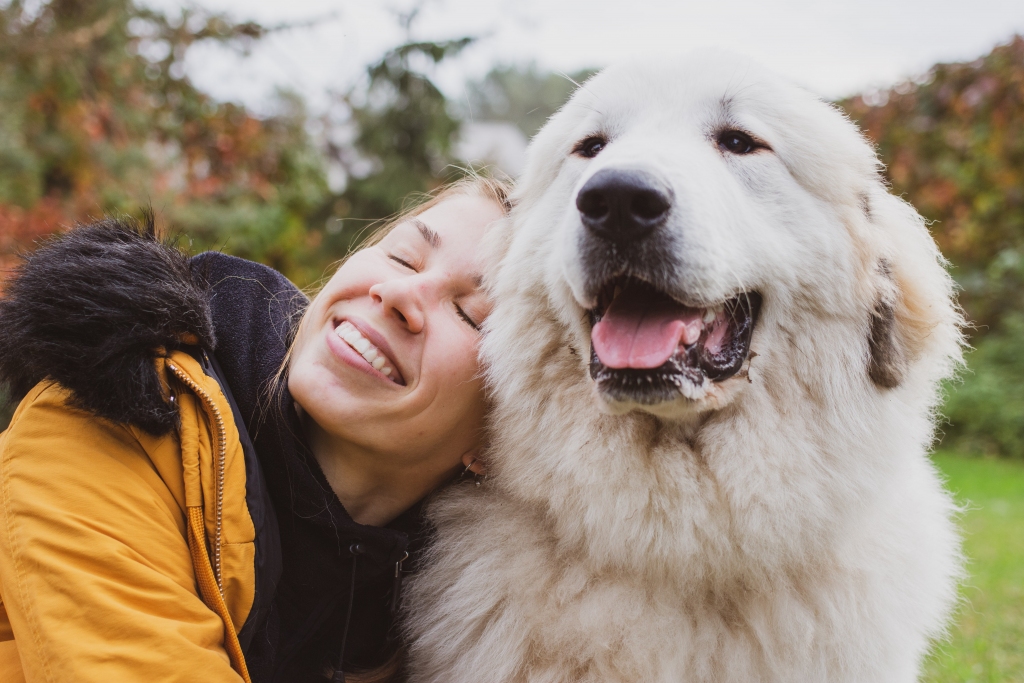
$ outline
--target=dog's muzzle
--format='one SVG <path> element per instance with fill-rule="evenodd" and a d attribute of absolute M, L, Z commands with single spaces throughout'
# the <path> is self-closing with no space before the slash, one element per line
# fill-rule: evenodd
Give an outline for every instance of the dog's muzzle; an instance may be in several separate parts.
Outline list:
<path fill-rule="evenodd" d="M 748 355 L 750 342 L 762 300 L 757 292 L 743 292 L 721 301 L 697 305 L 674 298 L 683 266 L 678 260 L 679 242 L 668 226 L 674 203 L 673 192 L 654 175 L 640 170 L 606 168 L 594 174 L 580 190 L 575 201 L 584 230 L 579 243 L 586 289 L 598 302 L 589 312 L 592 343 L 590 373 L 602 394 L 613 401 L 650 405 L 686 398 L 700 398 L 711 382 L 727 380 L 739 371 Z"/>

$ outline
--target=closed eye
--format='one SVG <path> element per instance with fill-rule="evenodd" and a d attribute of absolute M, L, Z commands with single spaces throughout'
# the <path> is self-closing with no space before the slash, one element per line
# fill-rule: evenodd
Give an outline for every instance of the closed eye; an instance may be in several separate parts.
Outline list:
<path fill-rule="evenodd" d="M 388 257 L 392 260 L 409 269 L 415 271 L 415 268 L 411 264 L 395 255 L 389 254 Z"/>
<path fill-rule="evenodd" d="M 479 331 L 479 325 L 472 320 L 460 306 L 457 303 L 455 306 L 457 313 L 461 319 L 465 322 L 475 330 Z"/>

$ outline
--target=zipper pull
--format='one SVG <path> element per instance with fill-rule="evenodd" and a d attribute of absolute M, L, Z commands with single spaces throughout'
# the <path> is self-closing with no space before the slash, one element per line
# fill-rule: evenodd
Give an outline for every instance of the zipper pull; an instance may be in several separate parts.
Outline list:
<path fill-rule="evenodd" d="M 395 564 L 395 571 L 392 595 L 391 608 L 392 615 L 396 613 L 398 608 L 398 602 L 400 593 L 402 576 L 401 573 L 402 566 L 405 560 L 409 558 L 409 553 L 405 552 L 403 557 Z"/>

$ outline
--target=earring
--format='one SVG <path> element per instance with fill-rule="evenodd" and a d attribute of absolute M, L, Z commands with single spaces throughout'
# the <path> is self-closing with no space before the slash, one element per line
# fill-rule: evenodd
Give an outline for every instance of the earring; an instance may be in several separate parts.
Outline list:
<path fill-rule="evenodd" d="M 481 486 L 483 482 L 486 478 L 486 475 L 481 475 L 473 471 L 473 479 L 476 486 Z M 474 459 L 470 464 L 466 466 L 460 476 L 460 480 L 465 479 L 467 475 L 471 472 L 471 468 L 476 461 Z"/>

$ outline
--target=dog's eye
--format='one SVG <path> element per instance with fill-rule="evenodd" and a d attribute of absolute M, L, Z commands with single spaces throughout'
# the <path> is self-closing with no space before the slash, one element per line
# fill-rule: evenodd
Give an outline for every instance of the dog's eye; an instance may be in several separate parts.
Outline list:
<path fill-rule="evenodd" d="M 735 154 L 742 155 L 749 154 L 763 147 L 754 141 L 751 136 L 741 131 L 733 130 L 729 130 L 720 134 L 717 141 L 719 146 L 723 150 Z"/>
<path fill-rule="evenodd" d="M 594 158 L 603 150 L 607 143 L 605 138 L 598 136 L 591 136 L 580 141 L 573 150 L 573 153 L 588 158 Z"/>

